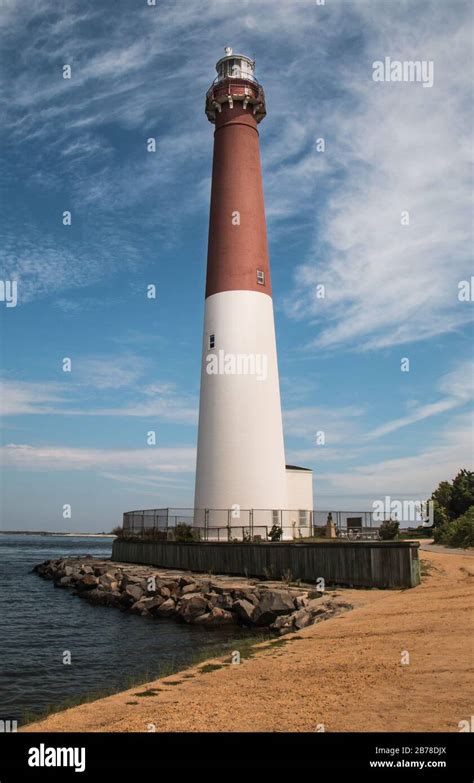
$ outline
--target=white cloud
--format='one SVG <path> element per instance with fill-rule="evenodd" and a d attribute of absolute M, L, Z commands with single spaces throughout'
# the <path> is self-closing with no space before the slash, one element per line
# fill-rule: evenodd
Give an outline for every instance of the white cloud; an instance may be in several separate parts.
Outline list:
<path fill-rule="evenodd" d="M 63 402 L 62 390 L 60 384 L 11 381 L 0 381 L 0 413 L 3 417 L 26 414 L 48 414 L 57 410 L 57 405 L 50 403 L 59 403 Z"/>
<path fill-rule="evenodd" d="M 105 356 L 89 358 L 80 358 L 74 362 L 74 379 L 85 385 L 92 386 L 98 389 L 116 389 L 135 385 L 139 378 L 143 377 L 150 365 L 149 361 L 139 356 L 131 354 L 126 354 L 119 356 Z"/>
<path fill-rule="evenodd" d="M 319 227 L 314 239 L 312 258 L 296 271 L 296 291 L 288 303 L 288 312 L 316 320 L 320 331 L 313 344 L 327 349 L 347 345 L 357 349 L 377 348 L 421 340 L 458 329 L 473 317 L 471 308 L 457 300 L 458 281 L 468 277 L 473 239 L 470 218 L 472 187 L 469 174 L 470 102 L 470 74 L 465 65 L 472 57 L 472 28 L 469 4 L 457 3 L 455 14 L 450 4 L 423 4 L 423 11 L 403 3 L 364 3 L 354 8 L 366 28 L 367 42 L 361 57 L 349 69 L 337 68 L 337 85 L 352 97 L 352 107 L 341 102 L 324 113 L 326 156 L 338 178 L 328 201 L 317 204 Z M 435 62 L 435 83 L 433 89 L 423 89 L 420 84 L 374 83 L 371 79 L 372 61 L 394 54 L 400 60 L 429 59 Z M 315 288 L 319 282 L 326 285 L 326 299 L 316 299 Z M 410 212 L 410 226 L 401 226 L 402 210 Z"/>
<path fill-rule="evenodd" d="M 379 461 L 361 466 L 352 466 L 346 471 L 321 473 L 316 475 L 316 485 L 315 500 L 317 506 L 319 493 L 344 500 L 346 496 L 365 498 L 367 502 L 388 495 L 392 497 L 409 497 L 422 500 L 429 497 L 440 481 L 452 479 L 462 467 L 471 468 L 473 461 L 472 431 L 473 425 L 472 415 L 468 414 L 451 420 L 441 433 L 436 443 L 414 453 L 408 453 L 398 458 Z"/>
<path fill-rule="evenodd" d="M 118 357 L 109 356 L 73 359 L 73 371 L 67 381 L 61 383 L 16 381 L 8 379 L 0 380 L 0 414 L 4 417 L 26 414 L 36 415 L 140 417 L 175 423 L 196 424 L 198 415 L 197 400 L 192 396 L 181 393 L 171 382 L 144 383 L 143 379 L 149 380 L 149 362 L 132 354 Z M 132 402 L 124 403 L 113 407 L 114 393 L 128 391 L 132 398 Z M 93 400 L 108 403 L 100 408 L 91 399 L 90 392 L 95 393 Z"/>
<path fill-rule="evenodd" d="M 112 449 L 74 448 L 58 446 L 34 446 L 27 444 L 17 444 L 11 443 L 0 448 L 0 461 L 6 466 L 30 470 L 45 470 L 49 471 L 78 470 L 106 471 L 140 469 L 150 473 L 155 473 L 155 479 L 162 473 L 189 473 L 195 470 L 195 449 L 190 447 L 170 448 L 149 447 L 144 449 Z"/>

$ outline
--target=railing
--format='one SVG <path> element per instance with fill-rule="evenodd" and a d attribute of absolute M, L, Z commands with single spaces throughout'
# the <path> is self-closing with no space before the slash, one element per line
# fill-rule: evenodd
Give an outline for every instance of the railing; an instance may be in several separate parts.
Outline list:
<path fill-rule="evenodd" d="M 175 540 L 185 535 L 197 541 L 262 541 L 297 540 L 324 536 L 328 518 L 331 514 L 338 538 L 350 540 L 378 540 L 379 515 L 374 521 L 374 512 L 324 511 L 273 509 L 207 509 L 164 508 L 160 509 L 148 509 L 125 512 L 123 516 L 123 533 L 135 536 L 156 537 L 165 540 Z"/>
<path fill-rule="evenodd" d="M 231 76 L 220 79 L 216 77 L 211 84 L 206 93 L 206 99 L 208 100 L 213 99 L 215 92 L 215 88 L 219 86 L 228 79 L 234 82 L 250 82 L 254 87 L 258 88 L 258 98 L 264 101 L 264 93 L 263 88 L 256 78 L 242 74 L 238 76 Z"/>

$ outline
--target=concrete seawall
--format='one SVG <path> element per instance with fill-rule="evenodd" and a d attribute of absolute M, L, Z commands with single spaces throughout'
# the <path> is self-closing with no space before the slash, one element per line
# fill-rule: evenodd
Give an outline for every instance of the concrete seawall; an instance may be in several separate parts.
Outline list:
<path fill-rule="evenodd" d="M 211 543 L 121 540 L 117 539 L 113 545 L 112 557 L 113 561 L 147 564 L 165 568 L 174 568 L 206 573 L 237 575 L 259 578 L 301 580 L 305 582 L 313 582 L 322 577 L 326 583 L 360 587 L 401 588 L 414 587 L 420 583 L 420 573 L 418 553 L 419 544 L 414 542 L 381 542 L 261 543 L 257 544 L 241 543 Z"/>

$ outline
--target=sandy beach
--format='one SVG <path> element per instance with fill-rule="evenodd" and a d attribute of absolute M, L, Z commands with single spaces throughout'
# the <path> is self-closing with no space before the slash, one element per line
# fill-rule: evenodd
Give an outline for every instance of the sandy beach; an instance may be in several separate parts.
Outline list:
<path fill-rule="evenodd" d="M 414 732 L 459 731 L 459 723 L 472 715 L 472 648 L 474 552 L 431 551 L 425 542 L 421 557 L 423 573 L 422 585 L 408 590 L 339 590 L 355 608 L 351 611 L 278 640 L 262 643 L 252 656 L 232 665 L 228 656 L 100 700 L 75 707 L 24 727 L 22 731 L 144 732 L 149 731 L 298 731 L 410 731 Z"/>

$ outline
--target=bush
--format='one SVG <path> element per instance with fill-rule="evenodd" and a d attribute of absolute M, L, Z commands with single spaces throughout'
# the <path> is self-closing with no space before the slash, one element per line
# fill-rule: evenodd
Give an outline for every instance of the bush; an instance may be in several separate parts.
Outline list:
<path fill-rule="evenodd" d="M 465 548 L 474 546 L 474 505 L 472 505 L 464 514 L 453 521 L 445 523 L 434 530 L 434 542 L 452 547 L 456 547 Z"/>
<path fill-rule="evenodd" d="M 140 540 L 144 538 L 148 540 L 156 541 L 160 541 L 167 540 L 167 531 L 153 528 L 145 529 L 142 534 L 134 534 L 132 538 L 137 538 Z"/>
<path fill-rule="evenodd" d="M 389 519 L 384 521 L 379 528 L 379 533 L 380 539 L 385 540 L 394 540 L 397 536 L 399 529 L 399 522 L 394 520 Z"/>
<path fill-rule="evenodd" d="M 274 524 L 268 534 L 268 539 L 273 542 L 277 542 L 281 540 L 282 536 L 282 529 L 279 525 Z"/>
<path fill-rule="evenodd" d="M 175 526 L 174 533 L 174 541 L 185 543 L 194 540 L 193 531 L 193 527 L 190 525 L 185 523 L 181 523 Z"/>
<path fill-rule="evenodd" d="M 124 537 L 125 533 L 124 529 L 120 526 L 116 526 L 118 527 L 113 528 L 111 532 L 111 534 L 116 536 L 120 538 Z"/>

